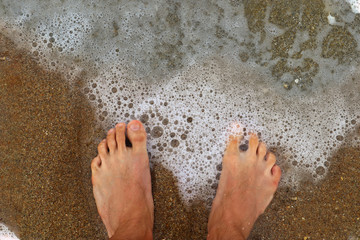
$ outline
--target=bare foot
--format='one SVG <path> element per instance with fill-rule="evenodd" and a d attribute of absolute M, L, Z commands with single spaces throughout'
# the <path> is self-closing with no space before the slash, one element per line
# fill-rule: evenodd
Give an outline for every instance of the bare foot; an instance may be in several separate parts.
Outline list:
<path fill-rule="evenodd" d="M 274 154 L 267 152 L 266 145 L 262 142 L 259 143 L 258 136 L 251 134 L 247 151 L 243 151 L 239 150 L 240 136 L 230 136 L 228 145 L 223 158 L 223 167 L 216 196 L 213 202 L 208 224 L 208 239 L 246 239 L 249 235 L 253 225 L 260 214 L 262 214 L 271 201 L 276 190 L 280 179 L 281 173 L 279 166 L 275 165 L 276 159 Z"/>
<path fill-rule="evenodd" d="M 152 234 L 154 215 L 154 210 L 153 199 L 151 191 L 151 181 L 148 156 L 146 146 L 146 132 L 141 122 L 134 120 L 128 124 L 127 129 L 125 123 L 118 123 L 115 128 L 109 130 L 106 138 L 98 146 L 98 156 L 94 158 L 91 164 L 93 191 L 98 211 L 107 230 L 110 238 L 115 239 L 152 239 Z M 125 145 L 125 130 L 132 145 L 131 149 Z"/>

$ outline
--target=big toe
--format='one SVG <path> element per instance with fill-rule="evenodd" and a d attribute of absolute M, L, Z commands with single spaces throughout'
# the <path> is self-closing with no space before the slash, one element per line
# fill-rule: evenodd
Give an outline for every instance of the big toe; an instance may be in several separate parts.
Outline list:
<path fill-rule="evenodd" d="M 132 147 L 135 152 L 142 151 L 146 151 L 146 132 L 144 127 L 141 122 L 137 120 L 134 120 L 130 122 L 127 127 L 127 134 L 130 141 L 132 145 Z"/>
<path fill-rule="evenodd" d="M 243 136 L 234 135 L 230 135 L 228 140 L 227 147 L 226 146 L 225 154 L 238 154 L 239 152 L 239 147 L 240 141 L 242 137 Z"/>

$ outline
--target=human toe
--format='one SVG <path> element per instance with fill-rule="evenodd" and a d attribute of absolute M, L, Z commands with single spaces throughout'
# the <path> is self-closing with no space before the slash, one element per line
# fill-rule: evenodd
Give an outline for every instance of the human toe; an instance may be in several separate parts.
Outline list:
<path fill-rule="evenodd" d="M 281 176 L 281 170 L 279 166 L 278 165 L 274 165 L 271 170 L 271 172 L 273 179 L 273 183 L 277 186 L 280 180 Z"/>
<path fill-rule="evenodd" d="M 91 163 L 91 168 L 93 172 L 94 172 L 100 168 L 101 164 L 101 160 L 99 156 L 98 156 L 94 158 Z"/>
<path fill-rule="evenodd" d="M 109 150 L 110 153 L 113 153 L 116 149 L 115 131 L 115 129 L 113 128 L 109 130 L 107 134 L 106 140 Z"/>
<path fill-rule="evenodd" d="M 105 160 L 106 157 L 108 153 L 108 147 L 106 141 L 106 139 L 104 139 L 99 143 L 98 148 L 98 152 L 100 157 L 102 161 Z"/>
<path fill-rule="evenodd" d="M 125 133 L 126 129 L 126 124 L 124 123 L 118 123 L 115 128 L 116 141 L 118 149 L 122 150 L 126 149 L 125 141 L 126 141 Z"/>
<path fill-rule="evenodd" d="M 130 141 L 132 145 L 132 148 L 135 152 L 140 151 L 146 151 L 146 132 L 144 127 L 141 122 L 137 120 L 134 120 L 130 122 L 127 127 L 127 134 Z"/>
<path fill-rule="evenodd" d="M 238 154 L 239 152 L 239 146 L 241 138 L 241 136 L 234 135 L 230 135 L 228 141 L 227 146 L 225 152 L 225 154 Z"/>
<path fill-rule="evenodd" d="M 266 158 L 266 165 L 269 170 L 271 170 L 274 165 L 276 162 L 276 155 L 275 157 L 274 153 L 270 152 L 268 152 L 268 155 L 267 153 L 265 160 Z"/>
<path fill-rule="evenodd" d="M 257 135 L 253 133 L 251 133 L 250 136 L 249 142 L 249 146 L 247 152 L 251 154 L 251 155 L 255 155 L 256 154 L 259 143 L 259 141 Z"/>
<path fill-rule="evenodd" d="M 101 165 L 101 159 L 100 159 L 99 155 L 93 159 L 91 163 L 92 178 L 91 176 L 92 185 L 95 185 L 97 180 L 96 180 L 97 178 L 97 174 L 100 169 Z"/>
<path fill-rule="evenodd" d="M 265 143 L 261 142 L 260 142 L 258 146 L 257 151 L 258 159 L 261 160 L 265 160 L 265 157 L 267 150 Z"/>

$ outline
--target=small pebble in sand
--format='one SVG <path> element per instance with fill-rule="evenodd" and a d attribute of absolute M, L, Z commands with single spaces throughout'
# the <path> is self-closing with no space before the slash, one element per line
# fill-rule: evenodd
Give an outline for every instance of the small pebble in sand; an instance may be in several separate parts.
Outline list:
<path fill-rule="evenodd" d="M 290 88 L 289 84 L 285 83 L 284 82 L 283 87 L 288 90 L 290 89 Z"/>

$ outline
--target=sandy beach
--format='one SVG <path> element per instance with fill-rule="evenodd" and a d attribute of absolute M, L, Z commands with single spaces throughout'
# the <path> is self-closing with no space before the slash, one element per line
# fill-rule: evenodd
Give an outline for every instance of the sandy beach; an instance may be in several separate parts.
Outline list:
<path fill-rule="evenodd" d="M 90 161 L 96 154 L 96 146 L 92 143 L 94 139 L 105 137 L 105 130 L 98 127 L 94 118 L 94 111 L 83 93 L 82 78 L 78 79 L 76 88 L 70 88 L 60 74 L 44 70 L 37 64 L 29 53 L 16 47 L 9 39 L 0 35 L 0 105 L 2 109 L 0 131 L 0 175 L 1 179 L 0 190 L 0 221 L 6 223 L 22 239 L 106 239 L 106 233 L 98 215 L 92 193 L 90 177 Z M 315 185 L 310 181 L 302 183 L 302 188 L 295 192 L 286 188 L 280 188 L 270 206 L 257 222 L 249 239 L 345 239 L 344 236 L 353 236 L 356 240 L 360 235 L 360 150 L 347 147 L 345 143 L 330 161 L 329 173 L 323 181 Z M 182 203 L 173 174 L 160 165 L 155 165 L 152 170 L 153 192 L 155 203 L 155 226 L 154 233 L 155 239 L 205 239 L 208 210 L 203 202 L 195 200 L 192 207 L 187 207 Z M 359 115 L 354 134 L 360 135 Z"/>

